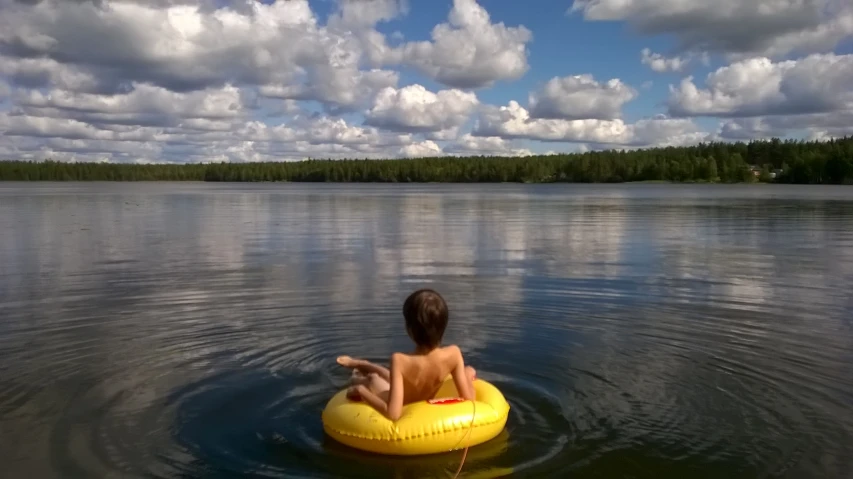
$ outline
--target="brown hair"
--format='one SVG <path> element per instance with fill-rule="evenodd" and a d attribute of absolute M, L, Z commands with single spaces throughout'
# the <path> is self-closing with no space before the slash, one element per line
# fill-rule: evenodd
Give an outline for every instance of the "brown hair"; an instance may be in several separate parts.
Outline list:
<path fill-rule="evenodd" d="M 431 289 L 420 289 L 409 295 L 403 305 L 403 313 L 409 335 L 417 346 L 434 348 L 439 346 L 448 322 L 448 309 L 446 303 L 439 293 Z"/>

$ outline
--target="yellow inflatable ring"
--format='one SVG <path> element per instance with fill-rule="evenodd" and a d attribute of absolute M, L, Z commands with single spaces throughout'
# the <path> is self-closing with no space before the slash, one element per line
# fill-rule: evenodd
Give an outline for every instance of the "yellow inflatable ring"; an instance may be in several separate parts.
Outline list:
<path fill-rule="evenodd" d="M 505 427 L 510 407 L 501 392 L 493 385 L 479 378 L 473 382 L 477 401 L 467 401 L 460 398 L 452 378 L 447 378 L 433 399 L 404 405 L 401 416 L 395 423 L 364 402 L 347 400 L 345 390 L 340 391 L 329 400 L 322 414 L 323 429 L 330 437 L 348 446 L 371 452 L 392 455 L 419 455 L 439 453 L 481 444 L 497 436 Z"/>

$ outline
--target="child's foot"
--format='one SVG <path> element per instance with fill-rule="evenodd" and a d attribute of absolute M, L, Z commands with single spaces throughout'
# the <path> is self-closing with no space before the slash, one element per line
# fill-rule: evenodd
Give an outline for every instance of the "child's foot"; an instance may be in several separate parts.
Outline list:
<path fill-rule="evenodd" d="M 361 399 L 357 386 L 354 386 L 347 389 L 346 398 L 352 401 L 360 401 Z"/>
<path fill-rule="evenodd" d="M 351 357 L 346 355 L 341 355 L 343 356 L 340 356 L 336 359 L 337 363 L 344 367 L 350 368 L 354 368 L 356 364 L 356 361 L 352 358 Z"/>
<path fill-rule="evenodd" d="M 363 375 L 358 369 L 353 369 L 350 379 L 350 386 L 365 385 L 369 384 L 369 380 L 367 376 Z"/>

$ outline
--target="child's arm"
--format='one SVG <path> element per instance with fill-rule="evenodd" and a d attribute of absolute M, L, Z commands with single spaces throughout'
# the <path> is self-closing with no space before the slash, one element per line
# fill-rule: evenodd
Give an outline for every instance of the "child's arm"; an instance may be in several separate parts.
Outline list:
<path fill-rule="evenodd" d="M 366 375 L 371 373 L 375 373 L 381 377 L 381 378 L 390 383 L 390 373 L 388 369 L 384 367 L 362 359 L 354 359 L 347 356 L 341 356 L 337 358 L 337 362 L 342 366 L 359 370 L 362 374 Z"/>
<path fill-rule="evenodd" d="M 403 407 L 404 397 L 403 366 L 404 357 L 400 353 L 396 353 L 391 356 L 390 365 L 390 387 L 389 392 L 388 407 L 386 416 L 394 422 L 401 416 Z"/>
<path fill-rule="evenodd" d="M 457 390 L 461 396 L 463 398 L 467 400 L 475 400 L 475 393 L 472 382 L 471 382 L 466 374 L 464 360 L 460 349 L 456 346 L 452 346 L 452 354 L 451 358 L 453 366 L 452 371 L 452 375 Z"/>
<path fill-rule="evenodd" d="M 388 392 L 388 402 L 371 391 L 366 387 L 362 385 L 358 386 L 358 392 L 364 401 L 392 421 L 397 421 L 400 417 L 402 413 L 403 401 L 404 397 L 403 392 L 403 383 L 401 357 L 397 353 L 391 356 L 390 382 L 389 380 L 390 388 Z"/>

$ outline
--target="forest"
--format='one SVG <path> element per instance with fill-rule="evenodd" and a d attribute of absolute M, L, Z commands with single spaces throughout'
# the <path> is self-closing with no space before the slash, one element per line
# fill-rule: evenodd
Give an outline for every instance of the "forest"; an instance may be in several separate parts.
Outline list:
<path fill-rule="evenodd" d="M 379 160 L 309 160 L 290 162 L 161 164 L 77 163 L 50 161 L 0 161 L 0 181 L 216 181 L 235 182 L 258 181 L 319 182 L 504 182 L 545 183 L 554 182 L 607 183 L 648 181 L 677 182 L 772 182 L 806 184 L 853 184 L 853 136 L 826 141 L 781 140 L 777 139 L 735 143 L 715 142 L 686 147 L 671 147 L 634 150 L 612 150 L 581 153 L 518 157 L 447 157 Z"/>

